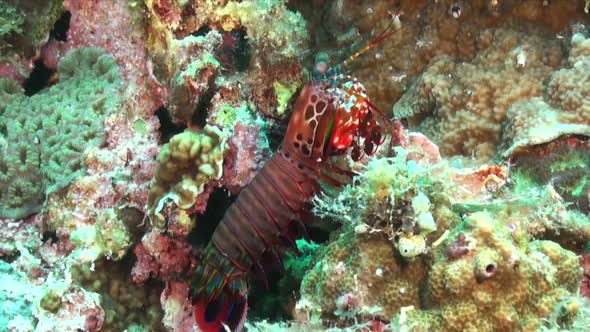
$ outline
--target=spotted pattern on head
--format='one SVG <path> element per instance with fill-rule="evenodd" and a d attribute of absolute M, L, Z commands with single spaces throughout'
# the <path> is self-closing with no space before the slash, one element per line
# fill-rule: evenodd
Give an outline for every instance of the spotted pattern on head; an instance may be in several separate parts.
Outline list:
<path fill-rule="evenodd" d="M 321 117 L 324 115 L 328 107 L 329 103 L 325 95 L 322 95 L 318 89 L 312 89 L 310 95 L 305 102 L 303 114 L 303 126 L 300 126 L 296 133 L 295 138 L 292 142 L 294 148 L 301 151 L 305 157 L 311 157 L 313 148 L 321 146 L 318 144 L 314 144 L 318 138 L 316 136 Z"/>

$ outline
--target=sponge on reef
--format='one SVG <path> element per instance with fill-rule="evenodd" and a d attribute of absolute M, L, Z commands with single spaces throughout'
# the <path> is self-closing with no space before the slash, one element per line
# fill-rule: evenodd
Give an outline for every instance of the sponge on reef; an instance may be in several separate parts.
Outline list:
<path fill-rule="evenodd" d="M 0 78 L 0 218 L 23 218 L 40 210 L 47 194 L 63 188 L 86 170 L 83 159 L 85 148 L 101 145 L 104 141 L 103 124 L 105 116 L 112 112 L 118 106 L 117 91 L 120 84 L 120 76 L 119 69 L 114 59 L 96 48 L 81 48 L 73 51 L 60 62 L 58 69 L 59 83 L 41 92 L 30 97 L 25 96 L 21 87 L 10 79 Z"/>

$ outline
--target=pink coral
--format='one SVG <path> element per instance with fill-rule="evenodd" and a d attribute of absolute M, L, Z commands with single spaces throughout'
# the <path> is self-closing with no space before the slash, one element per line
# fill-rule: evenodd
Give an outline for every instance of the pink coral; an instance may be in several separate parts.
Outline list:
<path fill-rule="evenodd" d="M 16 57 L 15 59 L 8 61 L 0 60 L 0 77 L 5 77 L 13 79 L 18 82 L 22 84 L 32 69 L 32 64 L 20 57 Z"/>
<path fill-rule="evenodd" d="M 241 123 L 237 123 L 234 129 L 234 134 L 229 141 L 230 150 L 224 164 L 224 175 L 222 180 L 224 185 L 231 192 L 235 194 L 239 192 L 244 186 L 248 184 L 260 169 L 265 161 L 270 157 L 270 152 L 267 142 L 260 142 L 264 139 L 260 134 L 261 128 L 260 124 L 255 124 L 248 126 Z"/>
<path fill-rule="evenodd" d="M 102 48 L 109 54 L 115 57 L 125 80 L 134 85 L 133 94 L 130 98 L 131 102 L 136 103 L 133 108 L 136 112 L 152 115 L 163 102 L 163 97 L 165 93 L 155 81 L 150 77 L 149 62 L 146 56 L 144 30 L 140 16 L 125 2 L 119 1 L 89 1 L 65 0 L 63 8 L 71 13 L 70 23 L 66 42 L 62 42 L 51 39 L 42 48 L 42 59 L 49 68 L 55 67 L 59 61 L 70 51 L 77 48 L 90 46 Z"/>
<path fill-rule="evenodd" d="M 187 276 L 192 268 L 196 263 L 191 251 L 191 246 L 183 241 L 177 240 L 159 233 L 155 231 L 151 231 L 144 236 L 141 243 L 135 248 L 134 252 L 138 260 L 132 270 L 133 281 L 137 283 L 142 283 L 151 277 L 161 280 L 173 280 Z"/>
<path fill-rule="evenodd" d="M 168 331 L 180 332 L 191 331 L 197 331 L 197 327 L 196 322 L 192 313 L 192 305 L 188 295 L 189 295 L 189 288 L 187 282 L 167 281 L 165 290 L 162 293 L 160 299 L 165 315 L 162 322 Z"/>
<path fill-rule="evenodd" d="M 61 305 L 59 311 L 55 314 L 43 310 L 42 314 L 49 317 L 42 317 L 36 327 L 36 331 L 75 331 L 79 330 L 88 331 L 98 331 L 102 328 L 105 318 L 105 312 L 101 307 L 98 299 L 90 293 L 78 288 L 71 288 L 65 292 L 61 298 Z"/>

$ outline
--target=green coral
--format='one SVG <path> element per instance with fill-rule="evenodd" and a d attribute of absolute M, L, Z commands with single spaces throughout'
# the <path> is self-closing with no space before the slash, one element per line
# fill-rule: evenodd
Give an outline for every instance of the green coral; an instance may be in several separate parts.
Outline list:
<path fill-rule="evenodd" d="M 24 17 L 22 13 L 16 8 L 7 4 L 3 4 L 5 5 L 0 6 L 0 38 L 4 38 L 8 35 L 12 33 L 18 34 L 22 33 L 22 26 L 24 22 Z"/>
<path fill-rule="evenodd" d="M 301 81 L 297 81 L 287 86 L 277 81 L 273 85 L 275 92 L 276 98 L 278 103 L 276 111 L 278 115 L 282 116 L 285 112 L 288 106 L 290 100 L 292 99 L 293 95 L 301 85 Z"/>
<path fill-rule="evenodd" d="M 47 194 L 62 189 L 85 171 L 84 158 L 84 150 L 89 147 L 101 145 L 104 141 L 103 122 L 105 117 L 116 109 L 119 101 L 117 97 L 120 80 L 119 69 L 114 59 L 95 48 L 82 48 L 73 51 L 58 64 L 59 83 L 30 97 L 25 96 L 22 89 L 12 80 L 0 77 L 0 218 L 23 218 L 40 210 Z"/>

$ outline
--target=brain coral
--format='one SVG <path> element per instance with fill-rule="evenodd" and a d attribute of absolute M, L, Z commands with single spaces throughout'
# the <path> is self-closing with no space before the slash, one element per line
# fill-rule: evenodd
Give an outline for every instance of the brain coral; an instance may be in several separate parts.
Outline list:
<path fill-rule="evenodd" d="M 103 144 L 103 118 L 118 106 L 117 91 L 120 80 L 119 70 L 114 59 L 95 48 L 82 48 L 73 51 L 60 62 L 58 69 L 59 83 L 31 97 L 25 96 L 22 89 L 14 81 L 0 78 L 0 217 L 18 219 L 37 212 L 41 209 L 47 194 L 65 187 L 74 178 L 84 172 L 84 150 L 88 147 Z"/>

